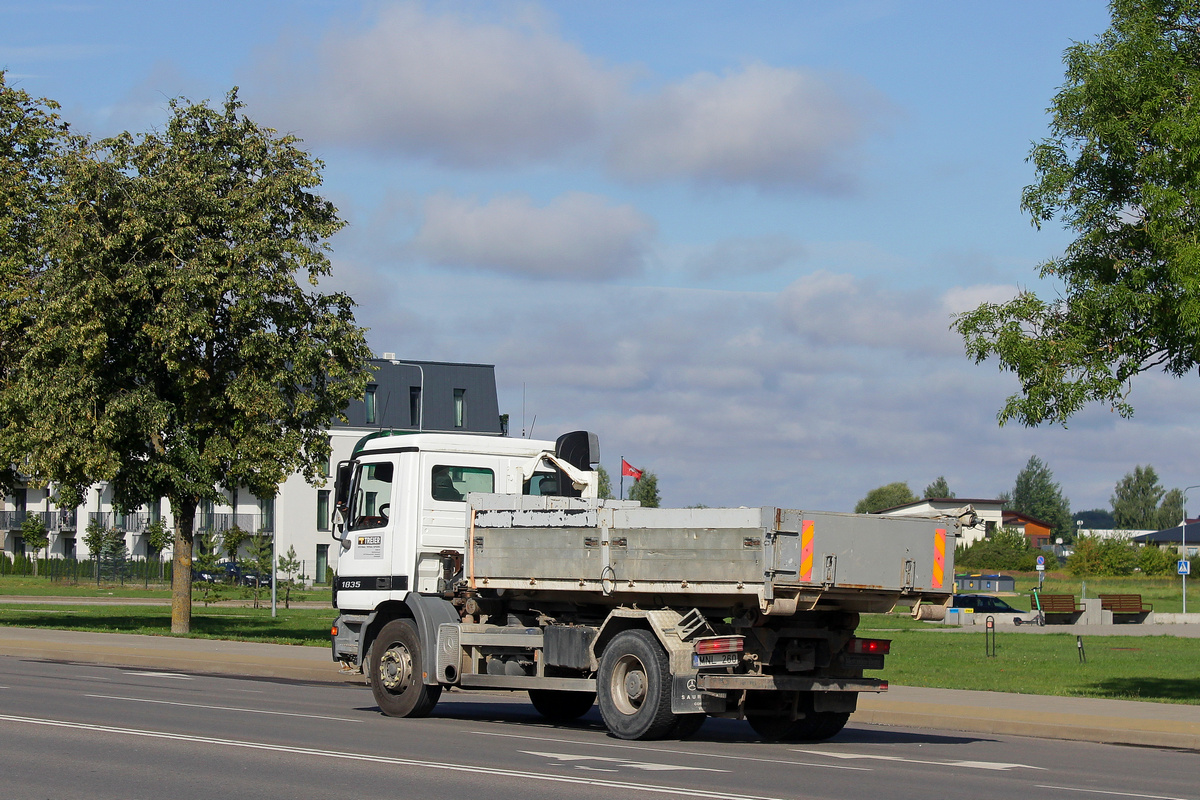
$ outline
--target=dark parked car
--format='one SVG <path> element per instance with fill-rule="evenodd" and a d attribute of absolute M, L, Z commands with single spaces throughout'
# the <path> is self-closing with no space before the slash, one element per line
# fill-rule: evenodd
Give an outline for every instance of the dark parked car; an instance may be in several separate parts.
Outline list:
<path fill-rule="evenodd" d="M 969 608 L 980 614 L 1024 614 L 1028 612 L 1016 608 L 999 598 L 988 595 L 974 594 L 961 594 L 954 597 L 952 607 L 957 608 Z"/>
<path fill-rule="evenodd" d="M 193 582 L 202 581 L 212 583 L 216 582 L 218 576 L 212 571 L 204 570 L 193 567 L 191 571 L 192 579 Z"/>

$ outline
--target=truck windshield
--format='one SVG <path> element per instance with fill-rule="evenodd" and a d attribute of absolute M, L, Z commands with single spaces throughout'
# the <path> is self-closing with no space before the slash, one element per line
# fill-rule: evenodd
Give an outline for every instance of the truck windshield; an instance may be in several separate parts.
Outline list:
<path fill-rule="evenodd" d="M 353 485 L 354 489 L 350 511 L 349 530 L 357 530 L 384 527 L 387 523 L 390 514 L 393 480 L 393 465 L 389 463 L 368 464 L 358 465 Z"/>

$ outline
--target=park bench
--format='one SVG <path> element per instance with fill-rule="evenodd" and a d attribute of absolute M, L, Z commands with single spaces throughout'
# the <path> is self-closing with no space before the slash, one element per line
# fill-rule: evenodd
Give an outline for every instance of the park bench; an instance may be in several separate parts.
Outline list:
<path fill-rule="evenodd" d="M 1039 595 L 1042 612 L 1048 618 L 1052 615 L 1069 615 L 1074 616 L 1080 614 L 1085 610 L 1076 604 L 1074 595 L 1041 594 Z"/>
<path fill-rule="evenodd" d="M 1110 611 L 1114 616 L 1114 620 L 1117 615 L 1133 615 L 1142 616 L 1152 612 L 1153 608 L 1152 604 L 1143 604 L 1141 594 L 1099 594 L 1102 609 Z"/>

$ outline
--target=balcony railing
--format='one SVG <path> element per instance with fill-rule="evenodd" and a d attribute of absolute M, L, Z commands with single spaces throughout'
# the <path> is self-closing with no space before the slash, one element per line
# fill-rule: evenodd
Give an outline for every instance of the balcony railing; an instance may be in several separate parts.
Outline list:
<path fill-rule="evenodd" d="M 271 531 L 272 521 L 269 517 L 265 518 L 259 514 L 207 513 L 198 513 L 195 522 L 195 531 L 210 531 L 216 533 L 222 533 L 236 526 L 242 530 L 252 534 L 256 533 L 261 529 Z"/>
<path fill-rule="evenodd" d="M 20 529 L 26 520 L 31 517 L 36 518 L 40 517 L 47 530 L 56 530 L 55 523 L 55 512 L 39 511 L 0 511 L 0 530 L 15 530 Z"/>

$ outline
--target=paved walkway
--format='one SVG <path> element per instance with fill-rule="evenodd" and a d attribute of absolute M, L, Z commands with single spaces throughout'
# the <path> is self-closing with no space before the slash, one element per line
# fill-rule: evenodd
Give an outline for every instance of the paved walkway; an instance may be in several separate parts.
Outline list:
<path fill-rule="evenodd" d="M 885 695 L 862 694 L 854 722 L 954 730 L 995 735 L 1003 734 L 1200 750 L 1200 706 L 1082 698 L 1070 698 L 894 686 Z M 26 659 L 112 665 L 167 671 L 259 677 L 334 683 L 362 683 L 362 676 L 342 674 L 326 649 L 320 648 L 197 639 L 0 627 L 0 655 Z"/>

